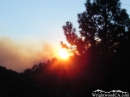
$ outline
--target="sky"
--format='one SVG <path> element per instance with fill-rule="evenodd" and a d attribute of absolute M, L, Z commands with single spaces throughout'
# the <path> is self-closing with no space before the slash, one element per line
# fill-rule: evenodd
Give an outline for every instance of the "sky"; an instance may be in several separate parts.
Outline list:
<path fill-rule="evenodd" d="M 78 21 L 77 14 L 82 12 L 86 10 L 85 9 L 84 2 L 85 4 L 86 0 L 0 0 L 0 52 L 0 65 L 4 66 L 9 69 L 12 69 L 16 71 L 21 71 L 25 69 L 30 67 L 35 64 L 42 61 L 42 62 L 53 57 L 55 57 L 60 45 L 60 41 L 64 41 L 66 42 L 62 27 L 64 25 L 65 25 L 66 21 L 70 21 L 72 22 L 74 27 L 78 30 L 78 26 L 77 19 Z M 127 13 L 130 14 L 130 1 L 128 0 L 121 0 L 122 6 L 120 7 L 127 9 Z"/>

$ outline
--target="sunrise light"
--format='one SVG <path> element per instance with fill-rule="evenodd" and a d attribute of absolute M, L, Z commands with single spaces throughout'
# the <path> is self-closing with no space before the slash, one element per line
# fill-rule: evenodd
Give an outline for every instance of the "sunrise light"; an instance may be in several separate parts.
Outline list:
<path fill-rule="evenodd" d="M 62 59 L 68 59 L 69 55 L 70 56 L 69 52 L 65 49 L 61 48 L 59 51 L 59 57 Z"/>

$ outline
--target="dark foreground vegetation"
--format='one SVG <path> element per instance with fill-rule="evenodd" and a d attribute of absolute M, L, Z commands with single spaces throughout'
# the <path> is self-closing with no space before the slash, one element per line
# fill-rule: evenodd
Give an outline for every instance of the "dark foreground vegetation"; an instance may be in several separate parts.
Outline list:
<path fill-rule="evenodd" d="M 26 69 L 24 72 L 20 73 L 14 72 L 16 71 L 9 70 L 4 67 L 0 67 L 0 97 L 92 97 L 92 92 L 95 90 L 100 89 L 106 91 L 117 90 L 121 90 L 126 92 L 130 92 L 130 75 L 129 77 L 130 72 L 130 68 L 126 66 L 130 65 L 126 62 L 124 63 L 120 63 L 123 61 L 127 61 L 125 60 L 120 61 L 118 58 L 118 61 L 114 61 L 117 59 L 113 59 L 113 62 L 108 62 L 110 61 L 104 58 L 105 62 L 96 62 L 96 66 L 94 60 L 99 61 L 96 59 L 91 60 L 88 64 L 89 65 L 82 65 L 78 63 L 79 59 L 81 61 L 82 59 L 77 58 L 77 62 L 75 64 L 76 66 L 71 67 L 66 70 L 64 67 L 58 68 L 58 70 L 54 69 L 50 69 L 51 66 L 55 64 L 58 60 L 54 60 L 46 63 L 40 63 L 36 65 L 29 69 Z M 60 65 L 65 65 L 61 63 Z M 108 64 L 112 63 L 111 64 L 111 65 Z M 117 65 L 119 66 L 114 66 Z"/>
<path fill-rule="evenodd" d="M 78 15 L 78 20 L 80 31 L 80 36 L 77 35 L 75 31 L 76 31 L 73 27 L 71 22 L 67 22 L 65 26 L 63 26 L 64 33 L 68 42 L 71 46 L 68 46 L 62 42 L 61 43 L 62 47 L 68 50 L 74 54 L 74 56 L 70 57 L 68 61 L 62 61 L 54 58 L 50 61 L 45 62 L 34 65 L 32 68 L 24 70 L 22 73 L 18 73 L 11 70 L 7 70 L 5 67 L 0 67 L 0 97 L 92 97 L 92 92 L 98 89 L 105 91 L 118 90 L 130 93 L 130 19 L 128 14 L 127 14 L 125 9 L 121 9 L 119 0 L 93 0 L 93 3 L 91 0 L 87 0 L 85 4 L 86 11 Z"/>

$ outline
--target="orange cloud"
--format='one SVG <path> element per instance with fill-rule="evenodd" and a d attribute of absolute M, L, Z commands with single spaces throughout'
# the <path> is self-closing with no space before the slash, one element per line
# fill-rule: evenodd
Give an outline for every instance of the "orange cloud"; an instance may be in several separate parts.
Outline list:
<path fill-rule="evenodd" d="M 40 42 L 36 41 L 38 42 L 32 41 L 26 41 L 28 40 L 21 42 L 17 42 L 13 40 L 8 37 L 0 37 L 0 64 L 1 66 L 5 66 L 6 68 L 16 70 L 14 71 L 20 72 L 27 68 L 29 68 L 33 66 L 33 65 L 38 63 L 41 62 L 47 61 L 47 60 L 52 58 L 55 57 L 55 50 L 53 46 L 49 44 L 44 42 L 45 43 L 43 43 L 39 41 Z"/>

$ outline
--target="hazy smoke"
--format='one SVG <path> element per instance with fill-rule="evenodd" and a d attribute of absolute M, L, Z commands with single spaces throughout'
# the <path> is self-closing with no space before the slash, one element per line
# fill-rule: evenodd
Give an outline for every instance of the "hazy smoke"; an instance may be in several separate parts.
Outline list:
<path fill-rule="evenodd" d="M 0 64 L 1 66 L 5 66 L 6 68 L 15 70 L 16 71 L 20 72 L 27 68 L 31 67 L 35 64 L 37 64 L 37 63 L 46 61 L 51 58 L 55 56 L 55 51 L 51 45 L 47 43 L 36 42 L 34 41 L 35 42 L 28 41 L 18 42 L 14 41 L 11 39 L 7 37 L 6 38 L 4 37 L 0 37 Z"/>

